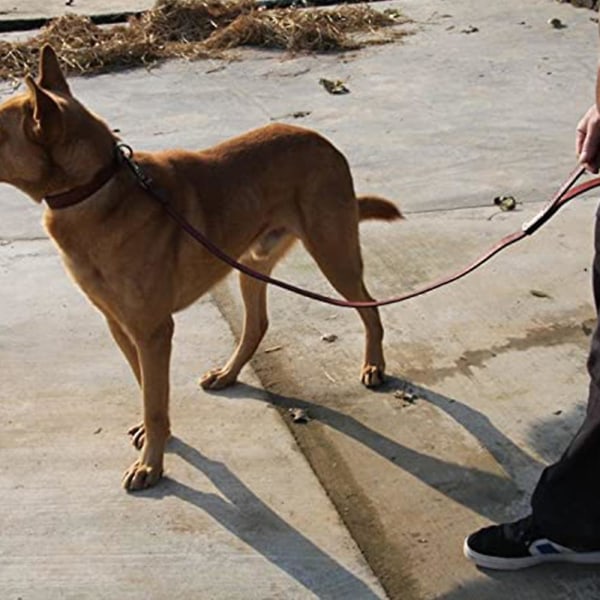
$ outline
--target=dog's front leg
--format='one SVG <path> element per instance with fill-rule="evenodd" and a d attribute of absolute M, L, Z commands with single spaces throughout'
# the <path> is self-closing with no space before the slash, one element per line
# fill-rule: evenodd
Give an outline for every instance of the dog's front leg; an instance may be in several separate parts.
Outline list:
<path fill-rule="evenodd" d="M 145 332 L 135 338 L 141 370 L 141 375 L 143 402 L 143 417 L 144 439 L 140 457 L 124 474 L 123 485 L 128 491 L 139 490 L 155 485 L 162 473 L 165 444 L 170 434 L 168 410 L 169 398 L 169 369 L 172 339 L 174 327 L 173 321 L 170 317 L 150 333 Z"/>
<path fill-rule="evenodd" d="M 107 323 L 113 338 L 121 350 L 131 368 L 137 382 L 141 387 L 141 374 L 137 349 L 135 345 L 119 323 L 115 320 L 113 318 L 107 317 Z"/>

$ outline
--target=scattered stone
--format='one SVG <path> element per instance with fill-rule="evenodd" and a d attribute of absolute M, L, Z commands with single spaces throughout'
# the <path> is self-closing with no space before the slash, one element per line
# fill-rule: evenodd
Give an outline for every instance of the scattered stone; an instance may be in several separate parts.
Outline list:
<path fill-rule="evenodd" d="M 308 423 L 311 419 L 306 410 L 301 408 L 290 408 L 289 411 L 293 423 Z"/>
<path fill-rule="evenodd" d="M 405 17 L 403 13 L 399 10 L 394 8 L 388 8 L 383 11 L 385 15 L 391 17 L 389 18 L 398 19 L 404 19 Z"/>
<path fill-rule="evenodd" d="M 321 336 L 321 340 L 328 343 L 332 343 L 336 341 L 339 337 L 335 334 L 324 334 Z"/>
<path fill-rule="evenodd" d="M 94 435 L 100 434 L 98 433 L 102 432 L 102 427 L 97 428 L 94 432 L 93 431 Z"/>
<path fill-rule="evenodd" d="M 530 294 L 535 297 L 542 298 L 549 298 L 547 299 L 553 298 L 548 293 L 538 290 L 532 289 L 531 291 L 530 289 Z"/>
<path fill-rule="evenodd" d="M 499 207 L 503 211 L 511 211 L 515 209 L 518 203 L 514 197 L 510 195 L 501 195 L 503 196 L 498 196 L 494 198 L 494 204 Z"/>
<path fill-rule="evenodd" d="M 552 18 L 548 20 L 548 24 L 555 29 L 562 29 L 567 27 L 567 25 L 562 22 L 559 18 Z"/>
<path fill-rule="evenodd" d="M 557 416 L 561 415 L 563 411 L 559 409 L 559 410 L 554 411 L 553 414 Z"/>
<path fill-rule="evenodd" d="M 418 399 L 417 395 L 411 392 L 404 390 L 396 390 L 393 395 L 396 399 L 402 400 L 403 404 L 403 407 L 414 405 Z"/>
<path fill-rule="evenodd" d="M 296 111 L 294 112 L 285 114 L 280 117 L 271 117 L 272 122 L 273 121 L 277 121 L 281 119 L 290 118 L 298 119 L 308 117 L 311 113 L 311 111 Z"/>
<path fill-rule="evenodd" d="M 470 34 L 478 32 L 479 30 L 477 27 L 470 25 L 469 26 L 461 30 L 461 33 L 466 34 Z"/>
<path fill-rule="evenodd" d="M 319 84 L 323 86 L 328 93 L 335 95 L 346 94 L 350 93 L 350 90 L 347 88 L 342 80 L 336 80 L 334 81 L 323 78 L 319 79 Z"/>

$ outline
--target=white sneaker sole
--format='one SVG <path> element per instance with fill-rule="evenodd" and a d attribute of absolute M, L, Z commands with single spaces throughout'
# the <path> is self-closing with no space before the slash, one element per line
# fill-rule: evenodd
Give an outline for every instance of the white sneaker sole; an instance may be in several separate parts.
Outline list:
<path fill-rule="evenodd" d="M 582 564 L 600 564 L 600 552 L 583 552 L 563 551 L 558 553 L 546 554 L 539 554 L 525 557 L 513 558 L 495 557 L 479 553 L 471 549 L 468 545 L 466 537 L 463 546 L 463 552 L 466 558 L 472 561 L 478 566 L 485 568 L 497 570 L 517 570 L 534 566 L 539 564 L 560 562 Z"/>

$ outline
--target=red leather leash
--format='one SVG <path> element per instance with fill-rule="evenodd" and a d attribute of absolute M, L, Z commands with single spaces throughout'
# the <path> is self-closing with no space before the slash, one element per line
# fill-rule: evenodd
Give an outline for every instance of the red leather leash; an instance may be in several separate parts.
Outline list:
<path fill-rule="evenodd" d="M 152 181 L 133 159 L 133 150 L 125 144 L 118 144 L 118 150 L 127 164 L 134 174 L 139 184 L 148 194 L 161 203 L 168 214 L 182 229 L 220 260 L 248 276 L 308 298 L 339 307 L 358 308 L 380 307 L 405 301 L 422 295 L 461 279 L 488 261 L 498 253 L 533 233 L 547 221 L 565 204 L 576 197 L 590 190 L 600 186 L 600 176 L 573 187 L 585 171 L 585 167 L 577 167 L 546 206 L 532 219 L 524 224 L 521 229 L 503 238 L 485 253 L 462 270 L 406 294 L 379 301 L 347 301 L 319 294 L 263 274 L 240 263 L 225 253 L 192 225 L 173 206 L 166 197 L 152 186 Z"/>

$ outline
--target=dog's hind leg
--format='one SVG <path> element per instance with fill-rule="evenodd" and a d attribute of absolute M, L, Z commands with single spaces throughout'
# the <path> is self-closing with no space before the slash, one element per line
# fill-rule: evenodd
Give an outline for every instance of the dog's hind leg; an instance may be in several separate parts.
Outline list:
<path fill-rule="evenodd" d="M 268 328 L 268 321 L 266 291 L 266 283 L 240 273 L 240 287 L 245 309 L 242 334 L 236 349 L 224 367 L 211 370 L 200 378 L 200 385 L 205 389 L 221 389 L 235 383 L 238 375 L 243 366 L 250 360 Z M 283 256 L 291 246 L 296 239 L 284 231 L 276 231 L 267 234 L 240 259 L 241 263 L 263 274 L 270 274 L 275 265 Z"/>
<path fill-rule="evenodd" d="M 169 398 L 169 368 L 174 324 L 170 316 L 161 323 L 150 330 L 140 327 L 134 335 L 135 344 L 138 352 L 141 373 L 143 404 L 143 425 L 144 439 L 140 457 L 124 474 L 123 485 L 128 490 L 140 490 L 154 485 L 162 475 L 165 444 L 170 434 L 168 410 Z"/>
<path fill-rule="evenodd" d="M 349 214 L 347 220 L 342 214 L 336 225 L 334 237 L 322 228 L 310 228 L 310 238 L 303 240 L 305 247 L 315 260 L 323 273 L 337 291 L 349 301 L 373 301 L 363 282 L 363 267 L 358 236 L 358 228 L 356 222 Z M 364 324 L 366 336 L 364 361 L 361 371 L 360 381 L 367 387 L 371 388 L 380 385 L 384 378 L 385 364 L 382 346 L 383 329 L 377 308 L 359 308 L 357 310 Z"/>

